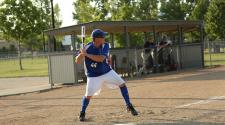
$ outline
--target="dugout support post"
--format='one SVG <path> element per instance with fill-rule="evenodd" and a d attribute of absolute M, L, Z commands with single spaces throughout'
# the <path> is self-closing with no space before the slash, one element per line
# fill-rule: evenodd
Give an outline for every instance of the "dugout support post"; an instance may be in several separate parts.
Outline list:
<path fill-rule="evenodd" d="M 201 50 L 202 66 L 203 69 L 205 65 L 204 62 L 204 36 L 202 35 L 204 35 L 203 31 L 204 33 L 203 28 L 203 22 L 202 20 L 200 26 L 199 24 L 200 36 Z"/>
<path fill-rule="evenodd" d="M 124 37 L 126 45 L 126 50 L 127 58 L 126 62 L 127 60 L 127 65 L 126 72 L 128 73 L 128 77 L 130 73 L 130 67 L 131 69 L 130 65 L 129 52 L 130 45 L 129 41 L 130 43 L 129 39 L 129 35 L 127 30 L 127 26 L 124 26 Z"/>
<path fill-rule="evenodd" d="M 78 83 L 78 75 L 77 66 L 75 62 L 76 54 L 76 49 L 77 51 L 76 44 L 76 34 L 74 31 L 72 35 L 71 33 L 71 40 L 72 44 L 71 42 L 73 49 L 73 56 L 74 54 L 73 58 L 73 62 L 74 68 L 73 66 L 74 70 L 74 76 L 75 82 L 72 84 L 76 85 L 74 84 Z"/>
<path fill-rule="evenodd" d="M 181 70 L 182 68 L 182 60 L 181 58 L 182 54 L 181 56 L 182 51 L 181 53 L 182 38 L 182 28 L 178 25 L 177 25 L 178 39 L 177 52 L 176 57 L 177 55 L 178 68 L 176 69 Z"/>
<path fill-rule="evenodd" d="M 54 37 L 52 35 L 48 35 L 48 67 L 49 79 L 49 83 L 51 86 L 51 90 L 53 88 L 54 84 L 53 83 L 51 74 L 52 74 L 51 62 L 50 55 L 49 55 L 52 51 L 52 49 L 51 44 L 52 46 L 51 42 L 52 44 L 52 39 L 50 38 Z"/>

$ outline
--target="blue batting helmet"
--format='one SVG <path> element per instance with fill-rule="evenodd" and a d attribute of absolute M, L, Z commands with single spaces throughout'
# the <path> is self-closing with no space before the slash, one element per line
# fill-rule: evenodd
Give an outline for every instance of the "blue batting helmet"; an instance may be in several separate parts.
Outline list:
<path fill-rule="evenodd" d="M 104 30 L 98 29 L 94 29 L 92 32 L 91 37 L 94 38 L 105 38 L 105 37 L 107 34 L 107 32 L 102 31 Z"/>

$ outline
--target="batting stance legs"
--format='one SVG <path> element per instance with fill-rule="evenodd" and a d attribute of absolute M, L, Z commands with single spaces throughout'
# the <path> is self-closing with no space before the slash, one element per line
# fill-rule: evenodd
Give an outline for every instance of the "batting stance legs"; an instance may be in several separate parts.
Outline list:
<path fill-rule="evenodd" d="M 119 86 L 122 95 L 126 104 L 128 113 L 129 112 L 131 112 L 132 115 L 138 115 L 137 111 L 134 108 L 130 101 L 128 90 L 125 84 L 125 81 L 113 70 L 112 70 L 107 73 L 101 76 L 97 77 L 88 77 L 87 80 L 86 93 L 82 100 L 82 106 L 79 118 L 81 122 L 85 120 L 85 115 L 86 109 L 89 103 L 92 96 L 100 94 L 101 88 L 103 84 L 105 84 L 110 88 L 118 88 Z"/>
<path fill-rule="evenodd" d="M 85 72 L 87 77 L 87 82 L 86 91 L 85 95 L 82 100 L 82 107 L 79 118 L 81 122 L 85 120 L 85 112 L 88 105 L 92 96 L 94 95 L 98 95 L 100 92 L 103 84 L 106 84 L 108 87 L 113 88 L 120 88 L 122 95 L 126 103 L 128 111 L 131 111 L 132 115 L 138 115 L 137 111 L 135 110 L 130 101 L 130 100 L 127 88 L 123 79 L 110 67 L 108 59 L 109 59 L 109 43 L 105 42 L 105 37 L 107 33 L 99 29 L 94 29 L 91 35 L 93 41 L 89 42 L 85 47 L 80 50 L 80 54 L 76 57 L 76 63 L 78 64 L 84 61 Z"/>

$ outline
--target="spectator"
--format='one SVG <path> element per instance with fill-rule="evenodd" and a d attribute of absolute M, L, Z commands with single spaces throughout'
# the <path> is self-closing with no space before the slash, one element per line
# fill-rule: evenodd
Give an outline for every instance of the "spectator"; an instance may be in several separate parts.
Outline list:
<path fill-rule="evenodd" d="M 151 36 L 146 42 L 145 40 L 144 47 L 144 52 L 143 50 L 142 55 L 143 63 L 142 72 L 146 72 L 147 74 L 151 71 L 150 70 L 153 66 L 153 52 L 156 47 L 155 42 L 154 44 L 153 40 Z"/>

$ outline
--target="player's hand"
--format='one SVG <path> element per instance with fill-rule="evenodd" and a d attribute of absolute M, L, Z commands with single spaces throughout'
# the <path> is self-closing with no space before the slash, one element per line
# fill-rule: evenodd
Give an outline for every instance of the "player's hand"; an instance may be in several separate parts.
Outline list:
<path fill-rule="evenodd" d="M 81 48 L 80 50 L 80 54 L 81 56 L 85 56 L 86 54 L 86 50 Z"/>

